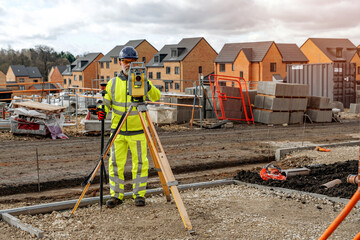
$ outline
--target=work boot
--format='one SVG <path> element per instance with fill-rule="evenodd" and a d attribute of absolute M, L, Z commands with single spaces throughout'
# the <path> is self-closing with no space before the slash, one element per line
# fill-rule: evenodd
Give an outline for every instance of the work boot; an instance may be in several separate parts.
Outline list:
<path fill-rule="evenodd" d="M 140 206 L 145 206 L 145 198 L 143 197 L 136 197 L 135 200 L 135 206 L 142 207 Z"/>
<path fill-rule="evenodd" d="M 110 200 L 106 201 L 106 207 L 109 208 L 114 208 L 114 207 L 123 203 L 123 201 L 117 198 L 113 197 L 111 197 Z"/>

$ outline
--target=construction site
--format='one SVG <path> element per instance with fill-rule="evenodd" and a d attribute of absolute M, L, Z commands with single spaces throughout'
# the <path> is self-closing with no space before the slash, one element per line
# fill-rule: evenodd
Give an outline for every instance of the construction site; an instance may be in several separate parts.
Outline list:
<path fill-rule="evenodd" d="M 92 89 L 88 94 L 70 93 L 45 97 L 41 103 L 35 96 L 17 98 L 2 104 L 0 173 L 0 239 L 258 239 L 359 239 L 359 174 L 360 104 L 354 103 L 345 93 L 328 97 L 311 95 L 312 84 L 284 82 L 276 80 L 256 83 L 256 87 L 252 87 L 241 78 L 212 75 L 206 84 L 201 80 L 183 93 L 162 93 L 161 101 L 141 103 L 147 107 L 143 111 L 146 117 L 148 139 L 149 176 L 146 195 L 147 206 L 140 208 L 135 207 L 132 197 L 131 164 L 131 153 L 125 166 L 125 196 L 123 205 L 113 208 L 106 208 L 99 204 L 109 198 L 109 183 L 103 182 L 100 168 L 109 166 L 107 147 L 111 146 L 110 125 L 110 115 L 104 122 L 104 138 L 108 145 L 101 149 L 100 144 L 102 140 L 101 125 L 88 106 L 102 98 L 100 89 Z"/>

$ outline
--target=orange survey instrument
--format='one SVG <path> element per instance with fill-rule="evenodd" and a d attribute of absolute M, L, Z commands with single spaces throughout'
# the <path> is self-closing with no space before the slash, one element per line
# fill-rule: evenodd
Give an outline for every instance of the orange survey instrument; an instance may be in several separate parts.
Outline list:
<path fill-rule="evenodd" d="M 225 120 L 246 121 L 249 125 L 249 121 L 250 122 L 254 123 L 253 115 L 249 96 L 247 87 L 247 83 L 243 77 L 237 77 L 211 74 L 209 78 L 214 106 L 214 108 L 216 115 L 219 120 Z M 217 102 L 215 99 L 216 97 L 218 100 Z"/>

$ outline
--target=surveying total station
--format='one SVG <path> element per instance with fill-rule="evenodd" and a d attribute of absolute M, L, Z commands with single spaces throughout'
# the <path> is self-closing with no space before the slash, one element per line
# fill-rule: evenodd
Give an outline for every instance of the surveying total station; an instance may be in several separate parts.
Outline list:
<path fill-rule="evenodd" d="M 139 98 L 147 95 L 149 89 L 148 88 L 147 80 L 146 75 L 146 71 L 145 64 L 142 62 L 132 62 L 130 66 L 128 80 L 128 95 L 132 96 L 134 98 Z"/>
<path fill-rule="evenodd" d="M 116 138 L 131 112 L 135 108 L 138 113 L 144 132 L 151 157 L 151 158 L 158 173 L 162 188 L 167 201 L 171 201 L 170 191 L 176 204 L 185 228 L 189 231 L 190 235 L 196 233 L 192 228 L 192 226 L 184 204 L 180 195 L 178 188 L 178 181 L 176 181 L 161 143 L 152 121 L 148 112 L 144 98 L 147 94 L 149 90 L 149 84 L 146 78 L 146 69 L 144 63 L 140 62 L 133 62 L 130 66 L 128 80 L 128 90 L 127 94 L 131 97 L 131 103 L 126 112 L 124 112 L 114 132 L 110 137 L 107 144 L 101 153 L 101 155 L 97 165 L 91 174 L 87 181 L 87 183 L 81 195 L 73 209 L 70 216 L 74 214 L 82 199 L 87 191 L 97 172 L 104 164 L 104 160 L 108 153 Z"/>

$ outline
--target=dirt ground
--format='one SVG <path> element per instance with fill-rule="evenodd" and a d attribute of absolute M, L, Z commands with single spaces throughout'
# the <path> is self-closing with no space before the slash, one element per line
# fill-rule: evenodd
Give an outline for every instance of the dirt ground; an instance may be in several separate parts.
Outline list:
<path fill-rule="evenodd" d="M 303 142 L 326 143 L 351 141 L 359 139 L 360 126 L 358 121 L 351 121 L 342 123 L 316 124 L 299 125 L 279 126 L 236 124 L 230 129 L 205 129 L 199 130 L 187 128 L 185 130 L 176 128 L 158 128 L 158 133 L 172 168 L 175 174 L 243 165 L 249 163 L 263 163 L 273 161 L 274 151 L 280 146 L 272 142 L 288 142 L 288 144 L 295 142 L 300 146 Z M 39 180 L 43 190 L 68 186 L 69 187 L 78 186 L 82 181 L 84 177 L 88 175 L 96 165 L 99 158 L 100 146 L 100 136 L 70 135 L 68 140 L 53 140 L 36 137 L 18 136 L 14 137 L 9 133 L 0 133 L 2 135 L 0 162 L 0 179 L 1 195 L 13 194 L 19 191 L 15 186 L 20 186 L 22 192 L 37 190 L 38 177 L 37 168 L 37 159 L 39 166 Z M 125 178 L 130 178 L 131 161 L 127 161 Z M 156 172 L 150 159 L 150 176 L 155 176 Z"/>
<path fill-rule="evenodd" d="M 32 216 L 21 216 L 22 220 L 36 226 L 45 231 L 47 239 L 133 239 L 255 239 L 259 238 L 270 239 L 317 239 L 344 206 L 319 199 L 311 199 L 304 204 L 301 196 L 286 196 L 282 193 L 278 193 L 241 186 L 229 186 L 210 189 L 194 190 L 181 193 L 194 227 L 199 235 L 189 236 L 185 230 L 174 204 L 168 204 L 160 195 L 147 199 L 147 205 L 144 209 L 134 208 L 132 200 L 126 200 L 124 204 L 113 210 L 107 209 L 100 216 L 97 205 L 79 210 L 72 222 L 65 221 L 64 212 Z M 237 171 L 250 166 L 254 171 L 264 164 L 274 160 L 274 153 L 277 148 L 287 146 L 299 146 L 310 143 L 318 144 L 359 140 L 360 124 L 359 120 L 351 120 L 340 123 L 276 126 L 236 124 L 230 129 L 191 129 L 187 126 L 168 126 L 163 128 L 157 127 L 159 136 L 176 178 L 183 177 L 184 183 L 234 177 Z M 1 142 L 0 169 L 0 209 L 10 208 L 57 200 L 57 190 L 44 199 L 34 196 L 19 203 L 15 194 L 37 191 L 38 178 L 36 160 L 36 149 L 38 150 L 39 174 L 42 191 L 77 186 L 93 169 L 99 158 L 100 136 L 85 136 L 73 130 L 68 140 L 55 140 L 26 136 L 13 136 L 7 133 L 0 133 Z M 333 239 L 351 239 L 359 232 L 359 214 L 354 214 L 348 218 L 344 227 L 336 231 Z M 0 235 L 7 239 L 30 239 L 28 234 L 0 222 Z M 283 166 L 294 166 L 301 161 L 304 165 L 316 164 L 317 159 L 293 154 L 282 161 Z M 128 160 L 125 177 L 129 178 L 131 164 Z M 64 195 L 72 199 L 80 193 Z M 356 160 L 352 154 L 343 160 Z M 150 176 L 156 177 L 156 172 L 151 168 Z M 337 153 L 334 149 L 329 155 Z M 155 182 L 153 187 L 159 186 Z"/>

